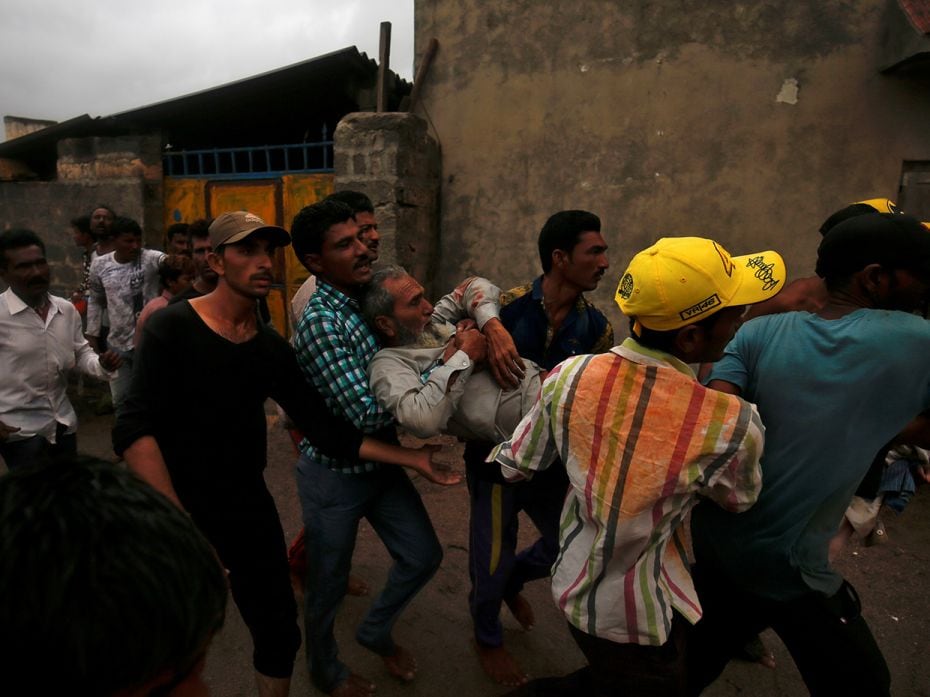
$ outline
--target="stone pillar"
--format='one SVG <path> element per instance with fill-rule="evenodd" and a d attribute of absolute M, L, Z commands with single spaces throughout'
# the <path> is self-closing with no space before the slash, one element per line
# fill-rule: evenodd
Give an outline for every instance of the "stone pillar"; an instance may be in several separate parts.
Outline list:
<path fill-rule="evenodd" d="M 438 260 L 440 163 L 440 155 L 437 143 L 427 132 L 426 122 L 411 113 L 352 113 L 342 119 L 334 132 L 335 190 L 355 190 L 367 194 L 373 202 L 381 236 L 381 255 L 379 263 L 396 263 L 402 265 L 424 285 L 430 297 L 435 297 L 437 289 L 431 287 Z"/>

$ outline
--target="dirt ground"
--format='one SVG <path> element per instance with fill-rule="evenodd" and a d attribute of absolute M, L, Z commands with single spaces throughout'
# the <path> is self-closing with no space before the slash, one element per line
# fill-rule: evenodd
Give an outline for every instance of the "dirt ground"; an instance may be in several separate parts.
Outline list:
<path fill-rule="evenodd" d="M 480 669 L 471 644 L 471 625 L 468 613 L 467 535 L 468 499 L 465 484 L 444 489 L 418 478 L 414 481 L 429 511 L 446 554 L 437 575 L 404 612 L 396 628 L 395 639 L 417 655 L 420 674 L 413 684 L 402 685 L 387 676 L 378 658 L 354 643 L 354 629 L 368 607 L 369 598 L 346 598 L 337 621 L 337 635 L 343 660 L 356 672 L 376 682 L 378 696 L 495 696 L 508 691 L 490 682 Z M 892 693 L 895 697 L 930 697 L 930 601 L 923 585 L 930 576 L 930 487 L 924 488 L 900 516 L 886 514 L 887 542 L 868 548 L 853 542 L 837 565 L 859 591 L 866 616 L 887 659 L 893 676 Z M 564 675 L 584 662 L 550 596 L 548 582 L 539 581 L 529 586 L 526 593 L 536 610 L 537 626 L 527 633 L 504 611 L 505 643 L 532 676 Z M 234 605 L 230 602 L 225 626 L 215 640 L 208 657 L 207 678 L 214 697 L 237 697 L 256 694 L 252 681 L 250 639 Z M 705 694 L 710 697 L 807 695 L 784 645 L 769 631 L 765 641 L 776 650 L 777 669 L 735 661 Z M 284 432 L 269 415 L 269 454 L 266 480 L 276 499 L 286 535 L 291 539 L 300 529 L 300 514 L 294 481 L 294 451 Z M 369 525 L 362 523 L 352 569 L 376 590 L 384 582 L 390 559 Z M 113 459 L 108 438 L 113 416 L 98 416 L 81 406 L 80 452 Z M 310 685 L 302 650 L 292 685 L 292 695 L 317 694 Z M 453 469 L 462 470 L 460 448 L 452 447 L 442 456 Z M 532 524 L 526 521 L 520 535 L 527 543 L 534 538 Z"/>

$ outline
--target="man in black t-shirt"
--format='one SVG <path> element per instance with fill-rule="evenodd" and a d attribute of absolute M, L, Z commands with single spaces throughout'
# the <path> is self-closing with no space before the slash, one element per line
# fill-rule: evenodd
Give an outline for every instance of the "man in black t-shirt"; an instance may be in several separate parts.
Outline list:
<path fill-rule="evenodd" d="M 227 570 L 234 599 L 254 640 L 253 660 L 261 696 L 287 695 L 294 661 L 301 639 L 289 576 L 284 538 L 277 510 L 262 476 L 266 461 L 265 400 L 270 397 L 279 403 L 312 443 L 335 456 L 377 458 L 430 473 L 430 454 L 372 441 L 328 411 L 320 395 L 303 380 L 292 350 L 285 340 L 257 320 L 254 303 L 271 289 L 273 250 L 289 242 L 288 232 L 244 211 L 220 215 L 211 226 L 209 264 L 220 278 L 213 293 L 162 309 L 146 323 L 124 412 L 118 417 L 113 436 L 115 450 L 122 455 L 131 469 L 189 513 L 210 541 Z"/>

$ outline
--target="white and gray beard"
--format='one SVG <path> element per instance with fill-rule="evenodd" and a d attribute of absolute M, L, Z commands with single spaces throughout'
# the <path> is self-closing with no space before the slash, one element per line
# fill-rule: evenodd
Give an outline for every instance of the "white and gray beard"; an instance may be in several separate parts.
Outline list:
<path fill-rule="evenodd" d="M 439 324 L 434 324 L 430 323 L 419 336 L 414 337 L 412 333 L 405 335 L 402 331 L 399 337 L 401 345 L 410 346 L 416 348 L 439 348 L 445 346 L 455 333 L 455 329 L 454 325 L 445 323 Z"/>

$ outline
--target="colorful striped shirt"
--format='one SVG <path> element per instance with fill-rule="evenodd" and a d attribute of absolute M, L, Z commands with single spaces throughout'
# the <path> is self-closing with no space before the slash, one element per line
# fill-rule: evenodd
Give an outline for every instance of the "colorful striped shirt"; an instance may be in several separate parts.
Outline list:
<path fill-rule="evenodd" d="M 658 646 L 666 643 L 674 609 L 694 624 L 702 614 L 690 574 L 691 551 L 683 521 L 701 495 L 732 511 L 743 511 L 756 501 L 762 484 L 759 464 L 764 430 L 755 407 L 741 398 L 704 388 L 687 365 L 670 355 L 645 348 L 630 338 L 606 354 L 577 356 L 558 365 L 545 382 L 540 400 L 518 425 L 511 440 L 495 448 L 488 460 L 497 459 L 506 478 L 528 478 L 561 457 L 572 483 L 561 514 L 559 555 L 553 567 L 552 592 L 567 621 L 583 632 L 616 642 Z"/>
<path fill-rule="evenodd" d="M 299 364 L 307 380 L 316 387 L 333 413 L 346 419 L 364 433 L 374 433 L 394 423 L 393 416 L 379 405 L 369 386 L 367 366 L 380 347 L 376 338 L 359 313 L 359 303 L 321 279 L 317 279 L 317 290 L 309 300 L 295 328 L 294 345 Z M 377 469 L 377 462 L 347 461 L 330 458 L 304 440 L 300 449 L 310 458 L 330 468 L 345 472 L 360 473 Z"/>

